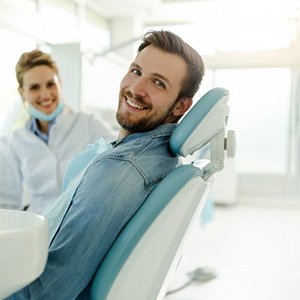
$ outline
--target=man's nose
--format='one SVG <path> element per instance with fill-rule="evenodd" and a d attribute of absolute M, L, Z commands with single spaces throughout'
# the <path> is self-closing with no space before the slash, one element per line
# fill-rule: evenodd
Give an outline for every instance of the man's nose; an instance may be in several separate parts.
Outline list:
<path fill-rule="evenodd" d="M 143 78 L 139 77 L 134 83 L 133 82 L 130 88 L 131 92 L 133 96 L 138 96 L 145 97 L 147 93 L 147 80 Z"/>

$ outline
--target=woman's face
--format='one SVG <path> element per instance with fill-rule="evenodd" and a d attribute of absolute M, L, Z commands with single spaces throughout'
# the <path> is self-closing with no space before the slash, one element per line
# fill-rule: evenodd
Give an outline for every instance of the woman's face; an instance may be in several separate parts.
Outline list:
<path fill-rule="evenodd" d="M 51 114 L 56 108 L 59 103 L 60 99 L 61 90 L 60 83 L 57 73 L 53 69 L 46 65 L 41 65 L 32 68 L 25 72 L 23 76 L 23 86 L 19 88 L 19 92 L 24 101 L 31 105 L 40 111 L 46 114 Z"/>

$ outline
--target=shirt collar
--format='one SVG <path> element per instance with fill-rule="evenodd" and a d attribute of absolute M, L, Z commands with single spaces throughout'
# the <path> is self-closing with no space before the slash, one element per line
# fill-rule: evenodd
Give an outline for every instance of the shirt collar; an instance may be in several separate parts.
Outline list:
<path fill-rule="evenodd" d="M 36 118 L 31 118 L 28 124 L 28 129 L 41 139 L 47 144 L 48 144 L 49 135 L 44 133 L 40 131 L 38 127 L 37 120 Z M 51 126 L 55 123 L 55 119 L 50 122 L 49 121 L 48 128 L 48 133 L 50 130 Z"/>
<path fill-rule="evenodd" d="M 153 129 L 149 131 L 143 132 L 139 132 L 133 133 L 115 141 L 111 143 L 113 147 L 115 147 L 122 143 L 126 143 L 133 140 L 143 137 L 154 136 L 171 135 L 177 124 L 173 123 L 166 123 L 168 124 L 164 124 L 160 125 Z"/>

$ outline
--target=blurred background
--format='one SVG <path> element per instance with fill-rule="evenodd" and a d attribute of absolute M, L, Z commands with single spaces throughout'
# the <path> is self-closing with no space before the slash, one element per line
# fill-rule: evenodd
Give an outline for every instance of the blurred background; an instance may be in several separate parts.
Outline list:
<path fill-rule="evenodd" d="M 298 198 L 300 190 L 299 185 L 300 150 L 299 137 L 300 127 L 299 120 L 300 82 L 299 78 L 300 58 L 300 5 L 298 1 L 258 1 L 196 0 L 192 1 L 168 0 L 126 0 L 120 1 L 80 0 L 0 0 L 1 69 L 0 76 L 0 134 L 6 133 L 19 124 L 14 117 L 20 106 L 17 90 L 14 69 L 17 60 L 23 52 L 38 47 L 53 54 L 59 62 L 66 101 L 72 106 L 83 110 L 97 112 L 113 124 L 118 95 L 119 82 L 134 56 L 142 35 L 149 29 L 167 29 L 173 31 L 181 36 L 202 54 L 206 65 L 206 74 L 196 100 L 212 87 L 221 86 L 229 89 L 231 112 L 229 126 L 237 132 L 238 147 L 234 163 L 229 162 L 234 171 L 234 191 L 228 196 L 243 198 L 248 201 L 252 197 L 277 198 L 281 201 L 288 201 Z"/>
<path fill-rule="evenodd" d="M 61 73 L 65 101 L 75 108 L 95 113 L 115 127 L 115 112 L 118 100 L 119 83 L 134 56 L 143 34 L 150 29 L 166 29 L 177 33 L 201 54 L 206 66 L 206 74 L 195 101 L 212 87 L 221 86 L 231 91 L 229 105 L 231 110 L 228 128 L 237 131 L 237 150 L 235 158 L 227 160 L 225 169 L 217 176 L 210 196 L 218 207 L 213 220 L 204 233 L 197 233 L 197 241 L 206 240 L 200 262 L 216 263 L 220 273 L 226 274 L 235 282 L 233 290 L 238 286 L 243 287 L 240 293 L 225 297 L 216 294 L 217 287 L 213 285 L 210 291 L 196 289 L 187 296 L 182 292 L 180 299 L 240 299 L 283 300 L 300 299 L 300 290 L 296 288 L 300 280 L 299 267 L 300 263 L 296 256 L 296 249 L 300 250 L 300 243 L 297 239 L 296 229 L 300 229 L 300 78 L 300 1 L 276 0 L 190 0 L 0 0 L 0 135 L 8 134 L 23 122 L 25 113 L 18 94 L 14 67 L 20 55 L 37 47 L 52 54 L 57 59 Z M 245 238 L 248 258 L 241 256 L 241 260 L 255 266 L 255 271 L 246 274 L 253 284 L 237 283 L 234 273 L 241 275 L 240 264 L 228 273 L 222 269 L 229 258 L 213 249 L 225 247 L 209 240 L 209 236 L 220 242 L 220 237 L 241 228 L 241 222 L 248 222 L 244 232 L 238 232 L 228 253 L 236 253 L 232 248 L 238 246 Z M 257 292 L 257 278 L 261 264 L 278 246 L 281 254 L 275 257 L 272 266 L 289 257 L 294 259 L 289 262 L 289 277 L 296 285 L 285 285 L 282 292 L 269 293 L 277 286 L 272 280 L 266 292 Z M 256 247 L 271 238 L 273 243 L 265 246 L 271 251 L 259 252 Z M 247 234 L 251 235 L 253 243 L 249 247 Z M 255 264 L 249 258 L 257 253 Z M 266 235 L 262 234 L 263 226 L 271 226 L 266 228 Z M 257 226 L 254 231 L 249 231 L 253 224 Z M 282 282 L 282 278 L 276 278 L 275 283 Z M 269 268 L 269 275 L 277 273 Z M 188 262 L 195 262 L 194 256 Z M 273 234 L 279 238 L 272 240 Z M 194 243 L 190 248 L 196 249 Z M 224 232 L 221 228 L 230 230 Z"/>

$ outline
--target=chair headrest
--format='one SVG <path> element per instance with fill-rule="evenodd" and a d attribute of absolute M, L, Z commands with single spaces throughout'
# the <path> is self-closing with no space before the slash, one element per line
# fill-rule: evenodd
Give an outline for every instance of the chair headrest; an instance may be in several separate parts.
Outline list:
<path fill-rule="evenodd" d="M 170 139 L 170 148 L 174 155 L 183 156 L 185 157 L 192 154 L 210 141 L 215 135 L 226 127 L 229 110 L 227 103 L 229 96 L 228 90 L 218 87 L 212 89 L 202 96 L 200 100 L 191 108 L 178 125 L 174 131 Z"/>

